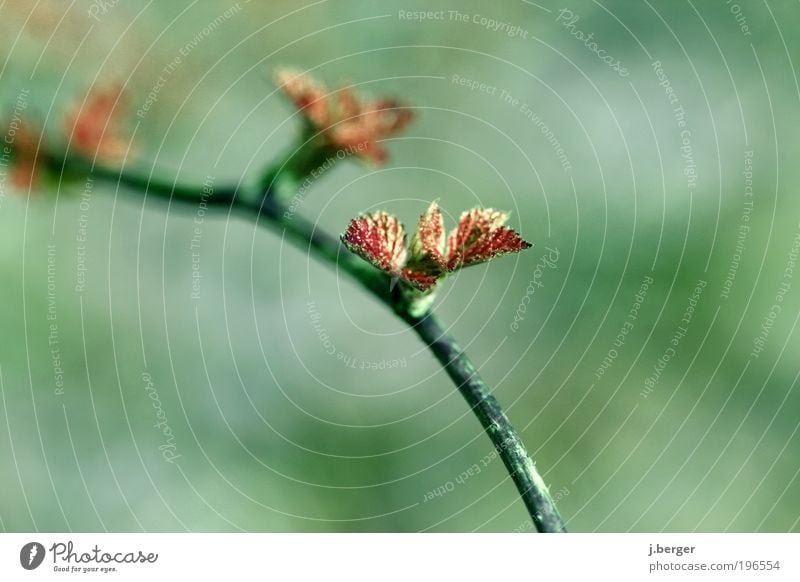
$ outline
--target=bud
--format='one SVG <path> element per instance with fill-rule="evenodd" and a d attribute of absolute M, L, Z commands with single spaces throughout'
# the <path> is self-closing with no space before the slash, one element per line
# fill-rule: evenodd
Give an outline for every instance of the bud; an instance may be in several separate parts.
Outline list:
<path fill-rule="evenodd" d="M 336 91 L 330 91 L 327 86 L 309 75 L 294 69 L 281 68 L 275 71 L 273 78 L 275 83 L 300 111 L 308 122 L 312 134 L 321 139 L 324 145 L 349 155 L 354 155 L 374 165 L 384 163 L 388 156 L 386 148 L 379 142 L 402 131 L 411 121 L 413 116 L 410 110 L 391 99 L 371 100 L 355 93 L 351 87 L 343 87 Z"/>
<path fill-rule="evenodd" d="M 383 211 L 362 215 L 352 220 L 347 230 L 341 237 L 343 242 L 349 249 L 394 278 L 398 278 L 418 291 L 430 292 L 445 274 L 466 266 L 488 261 L 497 256 L 521 251 L 532 246 L 521 238 L 515 231 L 505 226 L 508 214 L 490 209 L 474 208 L 462 214 L 459 225 L 450 234 L 445 245 L 443 221 L 437 202 L 433 202 L 420 218 L 408 252 L 405 248 L 405 231 L 398 218 Z"/>
<path fill-rule="evenodd" d="M 127 112 L 128 106 L 127 99 L 121 87 L 115 87 L 104 89 L 92 88 L 83 103 L 76 103 L 67 115 L 64 124 L 64 130 L 69 139 L 74 150 L 84 157 L 91 159 L 98 158 L 104 161 L 114 163 L 122 161 L 129 146 L 123 135 L 121 120 Z"/>

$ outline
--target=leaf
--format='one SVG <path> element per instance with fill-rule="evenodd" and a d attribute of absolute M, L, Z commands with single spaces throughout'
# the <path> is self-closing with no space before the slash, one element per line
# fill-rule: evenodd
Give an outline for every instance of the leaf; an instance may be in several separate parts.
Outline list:
<path fill-rule="evenodd" d="M 370 101 L 356 95 L 348 88 L 340 90 L 339 114 L 334 124 L 329 129 L 329 139 L 334 147 L 347 151 L 376 166 L 380 165 L 388 159 L 388 153 L 381 141 L 402 131 L 412 120 L 412 113 L 397 102 L 386 99 Z"/>
<path fill-rule="evenodd" d="M 297 109 L 302 112 L 311 123 L 319 130 L 326 129 L 331 122 L 328 102 L 329 92 L 326 86 L 311 76 L 293 68 L 280 68 L 275 70 L 273 78 L 275 83 L 292 102 Z"/>
<path fill-rule="evenodd" d="M 445 247 L 445 236 L 443 219 L 438 204 L 434 201 L 420 218 L 414 235 L 410 244 L 410 251 L 409 266 L 415 270 L 433 274 L 440 274 L 446 270 L 446 263 L 444 255 Z"/>
<path fill-rule="evenodd" d="M 352 251 L 376 267 L 388 273 L 399 275 L 406 259 L 405 241 L 406 237 L 404 229 L 398 218 L 382 211 L 369 214 L 364 214 L 352 220 L 342 238 L 343 243 Z"/>
<path fill-rule="evenodd" d="M 419 271 L 415 271 L 408 268 L 403 268 L 400 274 L 402 279 L 415 288 L 421 291 L 427 291 L 433 288 L 437 283 L 439 279 L 439 275 L 434 275 Z"/>
<path fill-rule="evenodd" d="M 10 139 L 6 136 L 6 147 L 10 150 L 12 157 L 12 162 L 10 174 L 10 181 L 15 188 L 21 190 L 31 190 L 39 185 L 42 164 L 39 158 L 39 146 L 41 138 L 41 133 L 34 130 L 28 122 L 21 121 L 14 136 Z M 42 155 L 44 155 L 44 147 L 42 147 Z"/>
<path fill-rule="evenodd" d="M 388 159 L 388 153 L 381 142 L 404 129 L 412 121 L 413 112 L 391 99 L 371 99 L 358 94 L 351 86 L 345 86 L 332 93 L 326 86 L 309 75 L 295 69 L 281 68 L 274 72 L 274 81 L 305 116 L 313 128 L 329 146 L 355 156 L 375 166 L 382 164 Z"/>
<path fill-rule="evenodd" d="M 127 97 L 121 86 L 104 88 L 92 88 L 83 103 L 77 103 L 68 114 L 64 126 L 65 133 L 69 136 L 76 151 L 88 158 L 97 157 L 104 161 L 119 162 L 125 157 L 128 145 L 122 134 L 121 119 L 127 112 L 128 106 Z"/>
<path fill-rule="evenodd" d="M 509 214 L 491 209 L 474 208 L 461 215 L 458 227 L 452 231 L 448 238 L 448 246 L 447 269 L 451 271 L 463 267 L 488 261 L 497 256 L 521 251 L 533 246 L 521 238 L 515 231 L 505 226 Z"/>

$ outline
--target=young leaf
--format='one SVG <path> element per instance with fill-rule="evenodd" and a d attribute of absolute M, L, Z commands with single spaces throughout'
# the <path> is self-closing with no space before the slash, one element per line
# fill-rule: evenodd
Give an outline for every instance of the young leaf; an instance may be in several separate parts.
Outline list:
<path fill-rule="evenodd" d="M 278 69 L 274 75 L 274 81 L 305 116 L 319 136 L 329 146 L 356 156 L 374 165 L 378 165 L 386 161 L 388 154 L 381 141 L 399 132 L 412 121 L 412 112 L 395 101 L 388 99 L 372 100 L 359 95 L 351 87 L 344 87 L 332 93 L 325 85 L 308 75 L 293 69 Z"/>
<path fill-rule="evenodd" d="M 448 246 L 447 269 L 451 271 L 463 267 L 488 261 L 497 256 L 521 251 L 528 248 L 532 245 L 524 240 L 513 230 L 505 226 L 509 214 L 491 209 L 474 208 L 462 214 L 457 228 L 452 231 L 448 238 Z"/>
<path fill-rule="evenodd" d="M 434 201 L 420 218 L 415 233 L 411 239 L 410 248 L 409 266 L 416 270 L 422 271 L 432 274 L 440 274 L 446 270 L 446 263 L 444 255 L 445 247 L 445 236 L 443 219 L 438 204 Z"/>
<path fill-rule="evenodd" d="M 406 237 L 404 227 L 396 217 L 380 210 L 371 214 L 364 214 L 352 220 L 342 238 L 343 243 L 352 251 L 378 268 L 388 273 L 399 275 L 406 259 L 405 241 Z"/>
<path fill-rule="evenodd" d="M 73 148 L 87 158 L 97 157 L 105 161 L 114 162 L 120 161 L 124 156 L 128 145 L 122 134 L 121 118 L 127 111 L 127 100 L 121 86 L 104 89 L 93 88 L 83 103 L 77 103 L 67 115 L 64 126 L 64 132 L 71 138 Z"/>

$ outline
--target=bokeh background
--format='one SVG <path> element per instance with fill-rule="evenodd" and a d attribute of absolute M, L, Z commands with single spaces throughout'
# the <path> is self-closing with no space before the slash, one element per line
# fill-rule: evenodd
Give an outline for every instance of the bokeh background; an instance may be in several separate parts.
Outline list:
<path fill-rule="evenodd" d="M 297 139 L 299 120 L 269 80 L 274 66 L 294 65 L 330 83 L 352 82 L 371 95 L 397 95 L 416 109 L 412 129 L 388 143 L 392 160 L 382 168 L 342 163 L 311 186 L 297 211 L 335 234 L 360 210 L 386 208 L 412 224 L 431 199 L 439 199 L 451 226 L 461 211 L 477 204 L 512 210 L 512 224 L 536 245 L 529 252 L 467 270 L 443 284 L 435 309 L 471 355 L 527 443 L 572 531 L 797 531 L 800 527 L 798 341 L 800 216 L 797 130 L 800 114 L 798 6 L 795 2 L 599 1 L 422 2 L 198 0 L 183 2 L 6 1 L 0 8 L 0 93 L 7 119 L 23 93 L 27 115 L 42 122 L 56 144 L 64 112 L 90 88 L 123 84 L 129 97 L 130 170 L 195 184 L 254 180 Z M 532 531 L 513 484 L 459 394 L 414 334 L 351 281 L 251 220 L 219 210 L 203 215 L 100 182 L 50 184 L 28 194 L 12 188 L 4 165 L 0 206 L 0 410 L 0 529 L 7 531 Z M 174 437 L 166 447 L 153 394 Z M 442 11 L 421 22 L 408 15 L 419 10 Z"/>

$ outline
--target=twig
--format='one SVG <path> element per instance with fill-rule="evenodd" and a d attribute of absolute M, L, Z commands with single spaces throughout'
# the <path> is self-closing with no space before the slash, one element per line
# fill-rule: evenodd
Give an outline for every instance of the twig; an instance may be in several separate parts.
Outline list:
<path fill-rule="evenodd" d="M 456 385 L 492 441 L 513 480 L 539 532 L 565 532 L 565 527 L 547 487 L 538 473 L 522 441 L 489 388 L 480 376 L 467 355 L 447 332 L 433 313 L 429 312 L 420 318 L 405 318 L 430 349 Z"/>
<path fill-rule="evenodd" d="M 321 262 L 336 265 L 368 290 L 410 325 L 442 365 L 479 420 L 505 465 L 517 488 L 536 527 L 541 532 L 566 532 L 565 527 L 547 487 L 538 473 L 522 441 L 487 385 L 480 376 L 469 358 L 431 311 L 417 317 L 408 312 L 406 301 L 397 286 L 392 285 L 390 277 L 374 269 L 347 251 L 337 238 L 323 231 L 310 221 L 296 214 L 286 217 L 286 207 L 274 196 L 266 195 L 262 196 L 232 187 L 216 187 L 206 204 L 239 211 L 284 234 L 293 244 L 309 251 Z M 159 181 L 97 167 L 92 170 L 92 175 L 169 201 L 196 205 L 200 203 L 199 189 Z"/>

